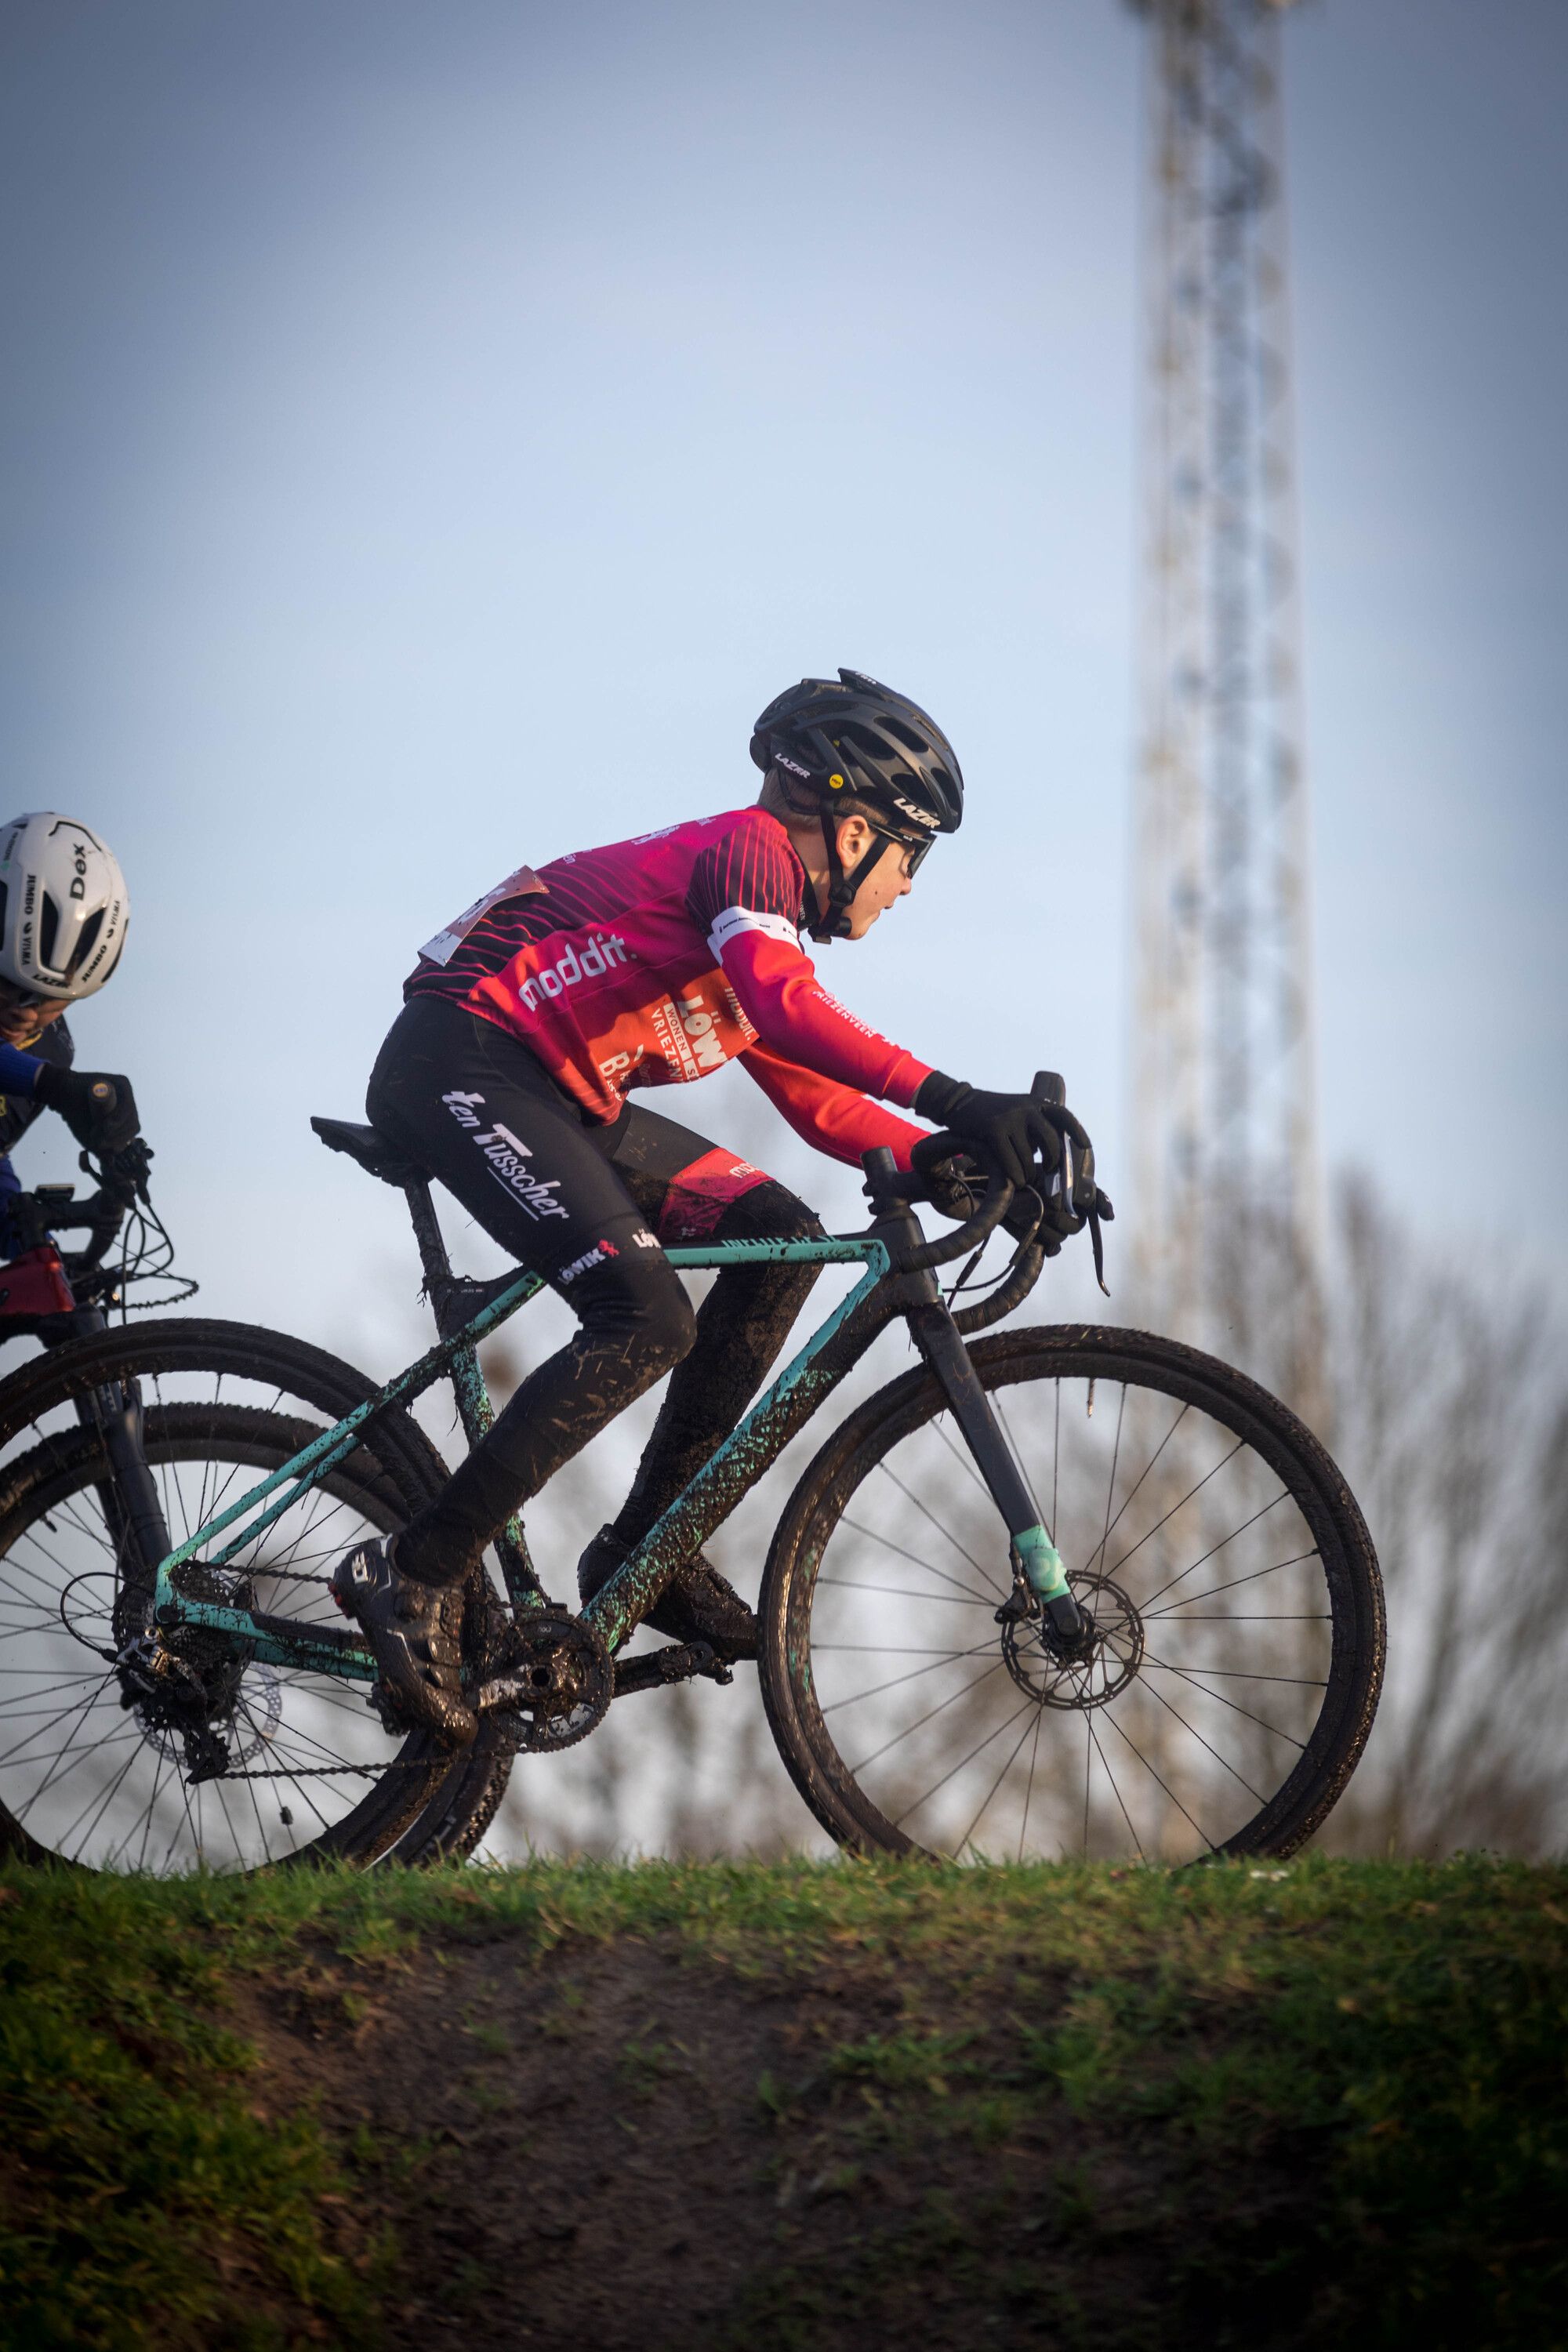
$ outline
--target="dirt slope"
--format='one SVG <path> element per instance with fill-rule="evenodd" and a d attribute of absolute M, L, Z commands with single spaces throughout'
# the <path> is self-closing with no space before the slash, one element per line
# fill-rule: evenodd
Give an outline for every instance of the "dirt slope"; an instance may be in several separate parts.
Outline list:
<path fill-rule="evenodd" d="M 282 2352 L 295 2347 L 571 2346 L 573 2352 L 834 2352 L 893 2344 L 1057 2347 L 1533 2352 L 1563 2343 L 1568 2294 L 1568 1872 L 1474 1857 L 1446 1865 L 1222 1866 L 1195 1873 L 882 1864 L 654 1864 L 139 1883 L 0 1869 L 0 2352 Z"/>
<path fill-rule="evenodd" d="M 383 2306 L 389 2346 L 527 2340 L 543 2348 L 780 2343 L 869 2347 L 916 2336 L 928 2345 L 1075 2342 L 1081 2325 L 1101 2344 L 1251 2343 L 1295 2336 L 1273 2267 L 1299 2276 L 1323 2208 L 1317 2155 L 1280 2139 L 1248 2158 L 1205 2161 L 1166 2134 L 1087 2123 L 1058 2096 L 1007 2097 L 1016 2010 L 1038 2012 L 1043 1989 L 988 1985 L 984 1999 L 922 1998 L 911 2035 L 899 1983 L 831 1961 L 803 1982 L 762 1983 L 690 1958 L 673 1937 L 553 1955 L 541 1966 L 518 1938 L 502 1937 L 365 1988 L 326 1961 L 283 1991 L 249 1986 L 234 2021 L 264 2054 L 256 2090 L 283 2105 L 318 2095 L 344 2136 L 363 2126 L 382 2153 L 363 2170 L 361 2216 L 397 2229 L 404 2275 Z M 993 2095 L 989 2112 L 953 2114 L 957 2060 L 968 2084 L 983 2069 Z"/>

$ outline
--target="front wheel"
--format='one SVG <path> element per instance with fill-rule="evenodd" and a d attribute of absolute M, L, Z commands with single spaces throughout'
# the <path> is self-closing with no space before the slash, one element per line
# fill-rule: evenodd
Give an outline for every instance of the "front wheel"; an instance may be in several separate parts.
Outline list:
<path fill-rule="evenodd" d="M 774 1738 L 806 1804 L 837 1840 L 857 1849 L 1024 1860 L 1077 1856 L 1183 1863 L 1211 1854 L 1288 1854 L 1321 1825 L 1355 1769 L 1375 1714 L 1385 1648 L 1382 1586 L 1372 1541 L 1354 1500 L 1323 1446 L 1284 1404 L 1233 1369 L 1174 1341 L 1138 1331 L 1065 1326 L 1013 1331 L 976 1342 L 969 1354 L 1095 1634 L 1088 1656 L 1063 1655 L 1046 1618 L 1000 1615 L 1013 1592 L 1008 1535 L 930 1371 L 913 1370 L 870 1398 L 824 1447 L 797 1486 L 775 1536 L 763 1585 L 761 1680 Z"/>

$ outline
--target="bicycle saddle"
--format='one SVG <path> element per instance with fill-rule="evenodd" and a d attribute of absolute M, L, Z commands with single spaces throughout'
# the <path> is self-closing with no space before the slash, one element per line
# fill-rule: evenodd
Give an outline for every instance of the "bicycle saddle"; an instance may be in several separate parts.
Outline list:
<path fill-rule="evenodd" d="M 394 1145 L 372 1126 L 312 1116 L 310 1127 L 329 1149 L 347 1154 L 370 1175 L 401 1189 L 413 1181 L 426 1181 L 426 1172 L 398 1152 Z"/>

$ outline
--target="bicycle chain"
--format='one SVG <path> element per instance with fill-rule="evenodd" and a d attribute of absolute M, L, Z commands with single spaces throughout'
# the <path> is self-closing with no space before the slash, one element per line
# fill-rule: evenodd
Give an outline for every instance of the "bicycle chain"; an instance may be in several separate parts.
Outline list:
<path fill-rule="evenodd" d="M 213 1777 L 226 1781 L 271 1778 L 300 1780 L 307 1778 L 353 1776 L 376 1780 L 387 1772 L 400 1770 L 428 1770 L 436 1759 L 429 1758 L 416 1759 L 393 1758 L 377 1766 L 347 1766 L 308 1768 L 292 1770 L 282 1768 L 266 1768 L 257 1770 L 226 1772 Z"/>

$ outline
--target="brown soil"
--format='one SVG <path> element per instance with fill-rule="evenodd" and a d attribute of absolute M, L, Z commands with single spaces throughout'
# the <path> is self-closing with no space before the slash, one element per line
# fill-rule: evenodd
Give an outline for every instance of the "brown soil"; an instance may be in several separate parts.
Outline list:
<path fill-rule="evenodd" d="M 541 1960 L 506 1937 L 418 1957 L 410 1968 L 348 1968 L 327 1950 L 286 1985 L 238 1988 L 235 2024 L 263 2053 L 254 2099 L 270 2113 L 309 2098 L 346 2144 L 365 2126 L 357 2157 L 362 2210 L 341 2216 L 340 2242 L 364 2268 L 378 2233 L 393 2248 L 384 2308 L 388 2347 L 526 2344 L 584 2352 L 716 2347 L 1044 2345 L 1113 2347 L 1291 2346 L 1313 2293 L 1317 2164 L 1278 2148 L 1238 2175 L 1206 2174 L 1190 2147 L 1154 2125 L 1097 2130 L 1040 2089 L 1005 2092 L 991 2123 L 934 2076 L 908 2098 L 846 2068 L 832 2053 L 907 2024 L 898 1982 L 856 1967 L 761 1984 L 652 1940 L 569 1946 Z M 918 2031 L 969 2032 L 984 2054 L 986 2020 L 928 1987 Z"/>

